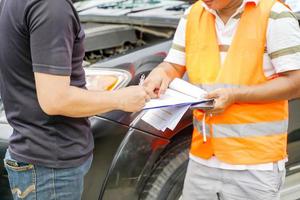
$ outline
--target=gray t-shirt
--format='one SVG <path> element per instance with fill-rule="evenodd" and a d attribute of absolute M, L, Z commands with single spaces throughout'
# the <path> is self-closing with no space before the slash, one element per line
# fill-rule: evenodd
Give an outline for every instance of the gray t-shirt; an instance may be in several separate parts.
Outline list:
<path fill-rule="evenodd" d="M 44 73 L 53 75 L 70 76 L 72 86 L 85 88 L 85 75 L 82 66 L 82 62 L 84 54 L 84 48 L 83 44 L 84 36 L 84 32 L 80 25 L 79 19 L 71 1 L 67 0 L 1 0 L 0 13 L 0 78 L 1 94 L 8 121 L 14 130 L 10 139 L 9 148 L 12 158 L 23 162 L 27 162 L 48 167 L 59 168 L 75 167 L 81 164 L 91 155 L 93 148 L 93 139 L 88 118 L 73 118 L 62 116 L 50 116 L 44 113 L 38 103 L 34 76 L 34 72 Z M 47 91 L 50 93 L 54 91 Z"/>

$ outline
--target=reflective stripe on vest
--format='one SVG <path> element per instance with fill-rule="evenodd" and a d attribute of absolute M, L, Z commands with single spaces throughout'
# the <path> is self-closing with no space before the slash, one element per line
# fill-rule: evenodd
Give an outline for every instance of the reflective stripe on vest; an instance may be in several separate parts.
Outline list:
<path fill-rule="evenodd" d="M 285 121 L 269 122 L 260 123 L 246 124 L 224 124 L 212 125 L 213 129 L 213 136 L 217 138 L 234 137 L 246 137 L 261 136 L 265 136 L 278 134 L 282 134 L 287 132 L 288 124 L 288 120 L 283 120 Z"/>
<path fill-rule="evenodd" d="M 267 122 L 260 123 L 244 124 L 212 124 L 213 136 L 215 138 L 238 137 L 247 137 L 260 136 L 264 136 L 287 133 L 288 128 L 288 120 L 281 120 L 283 121 Z M 200 122 L 196 119 L 194 119 L 194 125 L 198 132 L 201 132 L 202 128 L 202 123 Z M 210 128 L 208 124 L 206 124 L 206 130 L 210 130 Z M 208 132 L 210 133 L 210 131 L 207 131 Z"/>
<path fill-rule="evenodd" d="M 197 86 L 203 89 L 208 92 L 210 92 L 220 88 L 239 88 L 244 87 L 240 85 L 224 84 L 201 84 L 197 85 Z"/>

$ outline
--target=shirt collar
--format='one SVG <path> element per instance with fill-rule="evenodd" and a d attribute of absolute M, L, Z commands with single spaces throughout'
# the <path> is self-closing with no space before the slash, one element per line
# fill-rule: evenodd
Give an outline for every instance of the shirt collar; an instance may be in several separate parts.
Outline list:
<path fill-rule="evenodd" d="M 234 15 L 234 16 L 238 13 L 242 13 L 244 9 L 246 4 L 249 3 L 255 3 L 256 7 L 257 6 L 260 0 L 243 0 L 243 1 L 242 5 L 238 8 Z M 216 11 L 212 9 L 211 9 L 203 2 L 202 1 L 202 6 L 208 11 L 215 15 L 217 15 Z"/>

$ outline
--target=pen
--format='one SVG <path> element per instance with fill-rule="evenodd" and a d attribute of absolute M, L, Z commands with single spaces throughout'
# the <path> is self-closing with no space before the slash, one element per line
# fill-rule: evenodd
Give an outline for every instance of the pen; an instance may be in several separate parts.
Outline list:
<path fill-rule="evenodd" d="M 139 85 L 142 86 L 144 82 L 145 78 L 145 74 L 142 74 L 139 81 Z"/>
<path fill-rule="evenodd" d="M 130 126 L 131 127 L 136 125 L 146 112 L 144 111 L 146 110 L 142 110 L 135 118 L 131 123 Z M 142 86 L 144 82 L 145 78 L 145 76 L 146 75 L 142 74 L 139 81 L 139 86 Z"/>
<path fill-rule="evenodd" d="M 203 137 L 203 141 L 205 144 L 207 140 L 206 135 L 206 128 L 205 124 L 206 118 L 206 114 L 204 113 L 202 121 L 202 131 Z"/>

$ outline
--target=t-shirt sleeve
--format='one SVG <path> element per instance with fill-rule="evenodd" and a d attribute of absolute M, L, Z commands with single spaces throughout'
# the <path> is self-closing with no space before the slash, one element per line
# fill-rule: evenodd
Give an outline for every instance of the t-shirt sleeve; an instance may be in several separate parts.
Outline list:
<path fill-rule="evenodd" d="M 30 34 L 30 39 L 31 55 L 33 66 L 33 71 L 47 74 L 67 76 L 71 75 L 72 67 L 72 55 L 74 42 L 79 31 L 78 29 L 79 25 L 72 6 L 68 1 L 62 0 L 49 0 L 51 1 L 36 1 L 36 3 L 29 8 L 25 16 L 26 23 Z"/>
<path fill-rule="evenodd" d="M 270 58 L 273 66 L 276 73 L 281 73 L 293 70 L 300 70 L 300 30 L 299 25 L 297 19 L 293 13 L 287 8 L 280 3 L 277 3 L 273 6 L 269 21 L 269 27 L 267 41 L 267 51 Z"/>
<path fill-rule="evenodd" d="M 171 48 L 170 49 L 167 56 L 164 61 L 180 65 L 185 66 L 186 62 L 185 57 L 185 37 L 186 37 L 185 33 L 186 31 L 187 17 L 190 11 L 191 6 L 190 8 L 186 10 L 184 14 L 180 20 L 175 33 Z"/>

